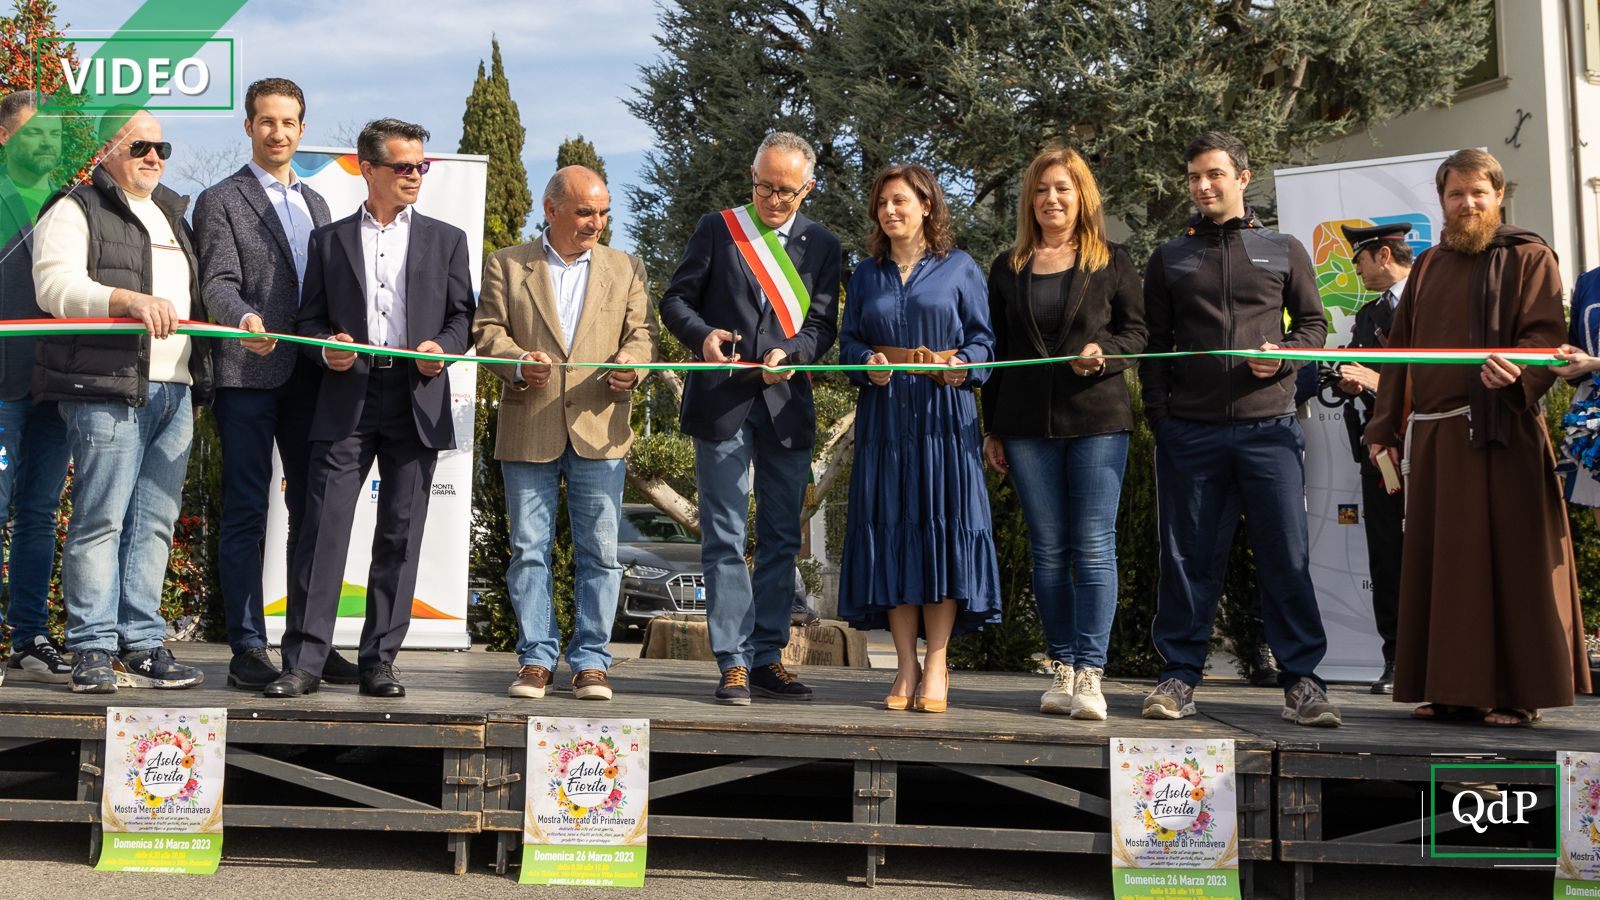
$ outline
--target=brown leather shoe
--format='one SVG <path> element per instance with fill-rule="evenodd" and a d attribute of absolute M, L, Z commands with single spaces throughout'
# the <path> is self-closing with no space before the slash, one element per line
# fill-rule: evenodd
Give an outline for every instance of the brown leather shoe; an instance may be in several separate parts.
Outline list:
<path fill-rule="evenodd" d="M 586 669 L 580 671 L 574 676 L 573 685 L 575 697 L 580 700 L 611 700 L 613 695 L 612 689 L 608 680 L 606 671 L 598 669 Z"/>
<path fill-rule="evenodd" d="M 552 678 L 551 670 L 542 666 L 532 665 L 525 665 L 520 668 L 518 677 L 509 688 L 507 692 L 509 697 L 538 699 L 543 698 Z"/>

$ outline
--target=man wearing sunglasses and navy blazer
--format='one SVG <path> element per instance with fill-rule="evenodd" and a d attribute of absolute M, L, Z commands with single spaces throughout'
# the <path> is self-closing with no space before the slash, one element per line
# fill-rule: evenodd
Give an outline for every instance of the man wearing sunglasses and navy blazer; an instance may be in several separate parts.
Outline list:
<path fill-rule="evenodd" d="M 358 660 L 361 694 L 389 699 L 406 695 L 393 664 L 409 625 L 432 477 L 438 453 L 455 447 L 446 362 L 309 347 L 305 351 L 325 367 L 310 433 L 311 448 L 304 516 L 290 575 L 290 602 L 283 647 L 284 674 L 263 690 L 267 697 L 292 697 L 318 690 L 330 649 L 341 596 L 355 506 L 373 462 L 377 462 L 380 487 Z M 299 335 L 435 354 L 462 354 L 469 348 L 473 304 L 466 234 L 458 228 L 413 212 L 428 165 L 422 149 L 429 132 L 419 126 L 391 118 L 368 122 L 356 141 L 360 168 L 369 196 L 355 214 L 313 232 L 297 324 Z"/>

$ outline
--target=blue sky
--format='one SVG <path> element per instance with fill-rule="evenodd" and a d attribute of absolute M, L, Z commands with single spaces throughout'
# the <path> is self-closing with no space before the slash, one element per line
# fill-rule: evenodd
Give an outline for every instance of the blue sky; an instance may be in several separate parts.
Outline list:
<path fill-rule="evenodd" d="M 624 189 L 637 182 L 651 134 L 623 105 L 638 82 L 640 66 L 655 57 L 656 7 L 645 0 L 464 0 L 434 4 L 387 0 L 251 0 L 226 26 L 239 51 L 241 87 L 262 76 L 284 76 L 299 82 L 308 97 L 306 145 L 329 145 L 340 132 L 352 134 L 367 120 L 387 115 L 417 122 L 431 130 L 430 150 L 450 152 L 458 148 L 463 108 L 481 58 L 487 66 L 491 37 L 498 37 L 508 77 L 527 132 L 524 159 L 536 204 L 529 230 L 541 219 L 536 200 L 554 169 L 555 150 L 564 138 L 581 134 L 595 143 L 610 175 L 617 246 L 632 247 Z M 241 112 L 222 118 L 175 118 L 164 123 L 165 135 L 176 145 L 167 183 L 186 194 L 198 189 L 183 173 L 229 173 L 249 157 Z M 70 37 L 81 28 L 85 38 L 116 29 L 140 6 L 139 0 L 57 0 L 59 22 Z"/>

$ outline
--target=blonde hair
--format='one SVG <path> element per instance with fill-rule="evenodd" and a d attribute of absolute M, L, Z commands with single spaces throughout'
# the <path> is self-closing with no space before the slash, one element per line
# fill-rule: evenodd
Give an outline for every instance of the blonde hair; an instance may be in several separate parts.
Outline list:
<path fill-rule="evenodd" d="M 1068 148 L 1052 148 L 1039 153 L 1030 163 L 1025 173 L 1019 198 L 1016 236 L 1011 252 L 1010 264 L 1014 272 L 1021 272 L 1042 241 L 1043 233 L 1033 213 L 1032 199 L 1047 170 L 1057 165 L 1066 168 L 1077 195 L 1077 220 L 1074 224 L 1074 234 L 1078 241 L 1077 268 L 1085 272 L 1095 272 L 1105 268 L 1110 261 L 1110 248 L 1106 237 L 1101 194 L 1086 161 L 1075 150 Z"/>

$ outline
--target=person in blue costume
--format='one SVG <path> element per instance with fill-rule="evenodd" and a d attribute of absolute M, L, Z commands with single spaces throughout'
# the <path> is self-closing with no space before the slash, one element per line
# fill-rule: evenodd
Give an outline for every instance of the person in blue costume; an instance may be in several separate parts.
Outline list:
<path fill-rule="evenodd" d="M 1560 357 L 1570 364 L 1556 371 L 1575 385 L 1572 410 L 1591 408 L 1600 394 L 1600 385 L 1591 375 L 1600 370 L 1600 267 L 1579 276 L 1572 293 L 1568 343 L 1562 346 Z M 1579 463 L 1565 479 L 1568 503 L 1591 507 L 1596 519 L 1600 523 L 1600 474 L 1587 469 Z"/>
<path fill-rule="evenodd" d="M 973 389 L 985 381 L 989 370 L 959 365 L 994 360 L 994 338 L 989 319 L 985 273 L 967 253 L 954 248 L 948 208 L 939 184 L 924 166 L 909 164 L 887 168 L 877 176 L 869 197 L 869 257 L 858 266 L 848 284 L 840 341 L 841 361 L 848 364 L 929 363 L 927 371 L 855 371 L 849 377 L 860 386 L 853 467 L 839 602 L 840 615 L 859 629 L 888 627 L 894 636 L 898 670 L 885 706 L 941 713 L 947 708 L 949 682 L 946 655 L 950 637 L 1001 621 L 999 577 L 981 454 L 981 435 Z M 919 632 L 927 638 L 924 665 L 919 667 L 916 652 Z"/>

